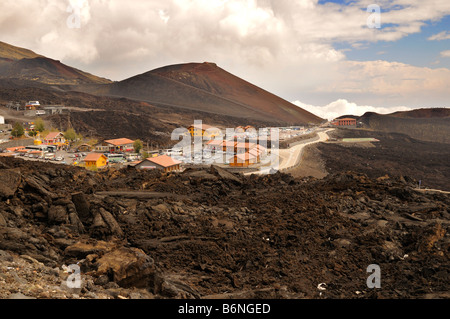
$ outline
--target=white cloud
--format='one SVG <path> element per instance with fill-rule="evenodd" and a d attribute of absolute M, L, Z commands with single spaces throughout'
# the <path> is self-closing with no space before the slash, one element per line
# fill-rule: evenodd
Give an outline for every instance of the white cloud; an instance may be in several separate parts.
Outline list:
<path fill-rule="evenodd" d="M 39 53 L 92 73 L 115 80 L 120 80 L 165 65 L 177 63 L 211 61 L 239 76 L 285 98 L 294 99 L 308 92 L 319 94 L 334 94 L 332 100 L 343 96 L 352 100 L 351 95 L 362 94 L 365 98 L 358 99 L 356 103 L 374 105 L 369 99 L 379 98 L 378 105 L 402 105 L 426 102 L 431 99 L 448 100 L 449 69 L 428 69 L 382 61 L 355 62 L 346 60 L 345 50 L 337 50 L 333 44 L 347 42 L 355 48 L 366 46 L 367 42 L 394 41 L 420 31 L 426 21 L 437 21 L 450 13 L 450 1 L 446 0 L 381 0 L 377 2 L 382 8 L 381 23 L 390 25 L 381 29 L 367 28 L 367 19 L 370 14 L 365 10 L 374 0 L 347 1 L 347 5 L 333 3 L 321 4 L 316 0 L 137 0 L 126 2 L 119 0 L 2 0 L 0 4 L 0 26 L 2 41 L 31 49 Z M 72 29 L 67 27 L 68 4 L 81 8 L 81 29 Z M 448 37 L 447 33 L 435 38 Z"/>
<path fill-rule="evenodd" d="M 392 113 L 398 111 L 407 111 L 412 109 L 404 106 L 392 107 L 376 107 L 364 105 L 358 105 L 355 103 L 350 102 L 345 99 L 340 99 L 326 105 L 324 106 L 316 106 L 307 104 L 297 101 L 291 102 L 294 104 L 320 117 L 328 120 L 332 120 L 338 117 L 345 115 L 349 115 L 360 116 L 368 112 L 375 112 L 381 114 L 387 114 Z"/>
<path fill-rule="evenodd" d="M 443 57 L 450 57 L 450 50 L 445 50 L 447 51 L 443 51 L 439 54 Z"/>
<path fill-rule="evenodd" d="M 450 32 L 448 31 L 443 31 L 439 33 L 431 36 L 428 39 L 428 40 L 433 41 L 437 41 L 446 40 L 450 39 Z"/>
<path fill-rule="evenodd" d="M 424 91 L 437 93 L 442 92 L 450 92 L 450 70 L 445 68 L 435 69 L 421 67 L 417 67 L 403 63 L 378 60 L 379 61 L 366 61 L 362 62 L 350 61 L 345 61 L 341 63 L 340 68 L 347 73 L 342 73 L 342 78 L 338 81 L 334 82 L 333 90 L 348 93 L 373 93 L 389 95 L 394 94 L 408 95 L 423 94 Z"/>
<path fill-rule="evenodd" d="M 95 66 L 100 60 L 108 60 L 115 65 L 117 57 L 127 56 L 129 51 L 146 48 L 151 52 L 146 59 L 169 60 L 196 60 L 205 55 L 210 60 L 231 59 L 262 66 L 261 60 L 266 63 L 295 62 L 300 65 L 322 60 L 333 61 L 341 60 L 346 56 L 332 47 L 335 41 L 347 41 L 356 46 L 361 42 L 372 41 L 394 41 L 420 30 L 426 20 L 437 20 L 450 13 L 450 2 L 445 0 L 423 1 L 415 0 L 379 1 L 382 8 L 382 23 L 393 24 L 388 28 L 377 30 L 367 28 L 367 19 L 370 14 L 363 9 L 374 1 L 368 0 L 353 1 L 346 5 L 331 3 L 319 5 L 317 0 L 292 0 L 288 1 L 272 0 L 169 0 L 164 2 L 157 0 L 135 0 L 126 4 L 119 0 L 43 0 L 39 1 L 21 0 L 1 0 L 0 25 L 6 39 L 59 59 L 82 60 Z M 69 5 L 80 9 L 81 19 L 81 30 L 73 30 L 67 27 L 66 21 L 70 14 L 66 10 Z M 43 37 L 53 31 L 59 35 L 53 42 L 36 40 L 47 38 Z"/>

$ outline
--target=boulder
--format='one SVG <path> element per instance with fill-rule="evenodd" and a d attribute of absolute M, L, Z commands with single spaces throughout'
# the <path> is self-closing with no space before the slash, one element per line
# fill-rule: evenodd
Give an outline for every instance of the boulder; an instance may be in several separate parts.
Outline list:
<path fill-rule="evenodd" d="M 28 187 L 32 189 L 34 191 L 43 196 L 46 201 L 48 202 L 52 199 L 56 198 L 58 196 L 48 190 L 47 190 L 43 182 L 39 180 L 39 179 L 32 176 L 28 176 L 25 181 Z"/>
<path fill-rule="evenodd" d="M 203 170 L 191 170 L 184 173 L 183 174 L 183 175 L 188 177 L 191 178 L 191 182 L 198 180 L 199 181 L 217 181 L 219 178 L 216 176 Z"/>
<path fill-rule="evenodd" d="M 85 231 L 84 225 L 83 224 L 80 220 L 78 215 L 76 211 L 75 205 L 71 202 L 67 205 L 68 217 L 70 223 L 75 229 L 78 233 L 84 233 Z"/>
<path fill-rule="evenodd" d="M 238 185 L 242 184 L 242 180 L 230 172 L 224 169 L 217 166 L 211 166 L 211 168 L 210 170 L 212 174 L 214 174 L 222 179 L 227 180 L 229 180 Z"/>
<path fill-rule="evenodd" d="M 79 192 L 77 193 L 72 194 L 72 201 L 74 204 L 79 218 L 82 223 L 86 224 L 93 216 L 90 210 L 90 206 L 88 201 L 86 199 L 84 193 Z"/>
<path fill-rule="evenodd" d="M 3 215 L 2 214 L 1 212 L 0 214 L 0 227 L 5 227 L 7 226 L 7 222 Z"/>
<path fill-rule="evenodd" d="M 48 211 L 48 219 L 49 223 L 54 224 L 58 224 L 67 223 L 68 221 L 68 215 L 65 207 L 63 206 L 51 206 Z"/>
<path fill-rule="evenodd" d="M 155 285 L 155 281 L 157 273 L 154 260 L 143 252 L 142 249 L 121 247 L 105 254 L 97 262 L 98 267 L 96 274 L 98 277 L 105 275 L 109 277 L 109 279 L 115 282 L 120 286 L 126 288 L 132 287 L 143 288 L 149 288 L 154 289 Z"/>
<path fill-rule="evenodd" d="M 21 181 L 21 177 L 20 170 L 18 169 L 3 169 L 5 170 L 0 170 L 0 197 L 4 197 L 4 198 L 13 196 L 17 190 L 19 186 Z"/>
<path fill-rule="evenodd" d="M 111 213 L 110 213 L 103 208 L 100 208 L 99 211 L 100 214 L 103 219 L 108 226 L 112 234 L 116 236 L 121 237 L 123 236 L 123 232 L 121 228 L 116 220 Z"/>
<path fill-rule="evenodd" d="M 169 207 L 165 204 L 158 204 L 160 205 L 153 206 L 151 207 L 153 211 L 154 211 L 160 214 L 170 214 L 171 212 Z"/>
<path fill-rule="evenodd" d="M 86 258 L 86 256 L 93 254 L 102 254 L 114 248 L 114 244 L 107 243 L 103 241 L 97 241 L 99 242 L 91 243 L 79 242 L 73 245 L 67 247 L 64 251 L 64 253 L 67 257 Z"/>

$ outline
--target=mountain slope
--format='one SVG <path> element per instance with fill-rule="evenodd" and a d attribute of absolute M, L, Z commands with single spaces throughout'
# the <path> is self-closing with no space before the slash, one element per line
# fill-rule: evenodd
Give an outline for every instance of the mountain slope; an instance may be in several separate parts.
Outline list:
<path fill-rule="evenodd" d="M 426 119 L 433 118 L 449 118 L 450 116 L 450 108 L 424 108 L 420 109 L 417 109 L 409 111 L 401 111 L 390 114 L 390 116 L 392 116 L 402 118 L 422 118 Z"/>
<path fill-rule="evenodd" d="M 0 41 L 0 78 L 16 79 L 24 81 L 31 81 L 53 85 L 68 85 L 91 84 L 103 84 L 110 83 L 110 80 L 104 79 L 65 65 L 59 61 L 47 58 L 37 54 L 30 50 L 19 48 Z"/>
<path fill-rule="evenodd" d="M 23 59 L 25 58 L 29 59 L 33 58 L 42 57 L 42 56 L 37 54 L 34 52 L 30 50 L 14 46 L 0 41 L 0 59 L 17 60 Z"/>
<path fill-rule="evenodd" d="M 143 100 L 158 105 L 167 105 L 224 115 L 268 121 L 280 124 L 297 124 L 320 123 L 322 119 L 254 85 L 235 76 L 211 63 L 189 63 L 169 66 L 157 69 L 125 80 L 107 85 L 83 88 L 93 93 Z"/>
<path fill-rule="evenodd" d="M 358 121 L 363 123 L 368 128 L 379 131 L 388 132 L 401 133 L 406 134 L 416 139 L 426 141 L 445 143 L 450 143 L 450 109 L 446 108 L 436 108 L 432 109 L 422 109 L 403 112 L 398 112 L 386 115 L 369 112 L 358 118 Z"/>
<path fill-rule="evenodd" d="M 174 65 L 161 68 L 135 76 L 119 82 L 114 82 L 90 74 L 63 64 L 59 61 L 39 55 L 31 51 L 0 42 L 0 78 L 25 87 L 41 87 L 46 86 L 50 89 L 56 89 L 68 91 L 73 90 L 96 95 L 114 97 L 121 97 L 148 102 L 156 106 L 188 110 L 195 112 L 206 112 L 215 116 L 227 116 L 242 119 L 242 124 L 253 121 L 272 123 L 276 125 L 289 125 L 317 124 L 324 120 L 287 101 L 231 74 L 212 63 L 194 63 Z"/>

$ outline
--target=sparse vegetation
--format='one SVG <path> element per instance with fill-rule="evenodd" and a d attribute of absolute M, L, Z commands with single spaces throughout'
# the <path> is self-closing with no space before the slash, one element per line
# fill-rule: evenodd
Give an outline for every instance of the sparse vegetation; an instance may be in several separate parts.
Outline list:
<path fill-rule="evenodd" d="M 141 140 L 137 139 L 136 141 L 135 139 L 135 143 L 134 141 L 133 147 L 135 151 L 135 153 L 139 154 L 143 147 L 143 142 Z"/>
<path fill-rule="evenodd" d="M 12 130 L 11 133 L 12 136 L 17 138 L 22 137 L 25 133 L 25 131 L 23 125 L 17 122 L 14 125 Z"/>
<path fill-rule="evenodd" d="M 30 137 L 34 137 L 37 136 L 38 132 L 34 130 L 30 131 L 29 130 L 28 134 Z"/>
<path fill-rule="evenodd" d="M 35 132 L 36 131 L 41 133 L 45 131 L 45 124 L 43 120 L 44 119 L 38 118 L 34 121 L 35 128 Z"/>
<path fill-rule="evenodd" d="M 64 138 L 67 140 L 72 142 L 76 140 L 77 138 L 77 134 L 73 128 L 70 128 L 64 132 Z"/>

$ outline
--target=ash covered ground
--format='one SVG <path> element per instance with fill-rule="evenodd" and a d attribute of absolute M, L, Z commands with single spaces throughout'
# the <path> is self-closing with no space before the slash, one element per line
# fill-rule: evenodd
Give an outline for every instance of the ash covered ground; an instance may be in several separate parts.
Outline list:
<path fill-rule="evenodd" d="M 374 178 L 350 171 L 331 174 L 323 179 L 297 178 L 281 173 L 262 177 L 235 175 L 216 167 L 168 174 L 130 169 L 90 172 L 80 168 L 4 158 L 0 163 L 0 298 L 53 298 L 57 299 L 150 298 L 334 298 L 338 299 L 365 298 L 448 298 L 450 277 L 449 250 L 449 195 L 441 193 L 422 193 L 415 190 L 417 181 L 405 176 Z M 373 264 L 379 265 L 381 272 L 381 289 L 370 289 L 367 285 L 367 267 Z M 68 265 L 79 264 L 82 283 L 78 288 L 67 287 Z"/>

